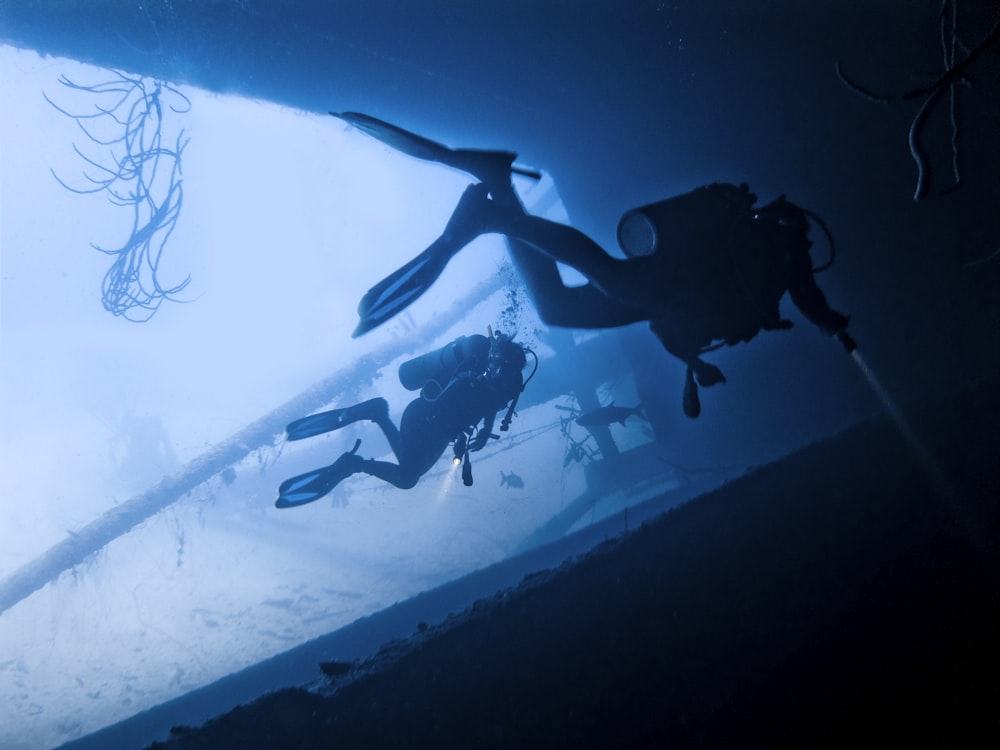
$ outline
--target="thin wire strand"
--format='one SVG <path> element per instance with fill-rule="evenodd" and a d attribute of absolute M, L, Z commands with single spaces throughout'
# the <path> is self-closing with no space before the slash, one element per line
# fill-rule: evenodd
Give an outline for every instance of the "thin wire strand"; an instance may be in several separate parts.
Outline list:
<path fill-rule="evenodd" d="M 190 276 L 173 285 L 163 284 L 160 278 L 160 265 L 166 243 L 175 230 L 183 203 L 181 158 L 188 141 L 182 128 L 172 148 L 163 144 L 164 108 L 170 113 L 183 114 L 191 110 L 191 102 L 181 91 L 163 81 L 131 76 L 115 71 L 112 79 L 92 85 L 82 85 L 62 75 L 58 82 L 76 95 L 93 98 L 93 102 L 79 111 L 58 104 L 43 92 L 45 99 L 59 112 L 75 120 L 89 142 L 98 147 L 98 156 L 90 156 L 74 143 L 72 148 L 85 165 L 82 176 L 88 187 L 74 187 L 52 170 L 53 177 L 66 189 L 77 194 L 105 193 L 110 204 L 132 209 L 132 224 L 129 236 L 120 247 L 110 248 L 92 243 L 92 247 L 115 258 L 102 281 L 102 303 L 110 313 L 137 322 L 146 321 L 156 312 L 163 300 L 181 301 L 175 298 L 190 282 Z"/>
<path fill-rule="evenodd" d="M 929 84 L 895 95 L 880 94 L 863 86 L 848 76 L 839 60 L 836 66 L 837 75 L 845 86 L 866 99 L 882 104 L 924 99 L 912 121 L 908 136 L 909 148 L 918 170 L 914 199 L 920 201 L 929 194 L 931 179 L 931 170 L 922 139 L 924 126 L 941 97 L 947 91 L 949 95 L 949 118 L 951 126 L 951 139 L 953 184 L 941 192 L 953 190 L 961 183 L 959 165 L 959 134 L 955 85 L 963 81 L 967 71 L 983 52 L 1000 39 L 1000 18 L 996 21 L 989 33 L 974 47 L 969 50 L 958 39 L 958 17 L 957 0 L 943 0 L 939 16 L 939 28 L 945 71 Z M 957 53 L 960 46 L 966 54 L 963 60 L 957 62 Z"/>

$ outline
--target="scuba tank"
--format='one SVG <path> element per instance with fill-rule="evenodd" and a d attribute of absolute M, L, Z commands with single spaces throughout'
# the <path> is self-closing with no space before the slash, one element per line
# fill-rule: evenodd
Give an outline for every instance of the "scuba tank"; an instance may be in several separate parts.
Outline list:
<path fill-rule="evenodd" d="M 408 390 L 421 390 L 430 383 L 434 383 L 439 392 L 445 388 L 460 368 L 464 366 L 469 369 L 482 370 L 488 361 L 490 349 L 489 339 L 481 335 L 460 337 L 441 348 L 404 362 L 399 366 L 398 375 L 401 384 Z"/>
<path fill-rule="evenodd" d="M 622 250 L 630 257 L 646 256 L 668 247 L 682 257 L 687 253 L 697 253 L 707 246 L 717 246 L 726 240 L 735 217 L 749 213 L 756 198 L 745 184 L 738 186 L 722 183 L 716 183 L 690 192 L 628 211 L 620 219 L 617 229 L 617 239 Z"/>

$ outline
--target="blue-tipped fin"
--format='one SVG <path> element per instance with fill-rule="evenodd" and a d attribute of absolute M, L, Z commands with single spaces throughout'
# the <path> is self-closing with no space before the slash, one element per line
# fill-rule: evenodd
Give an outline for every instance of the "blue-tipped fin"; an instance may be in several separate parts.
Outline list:
<path fill-rule="evenodd" d="M 441 241 L 437 241 L 416 257 L 371 288 L 363 297 L 358 306 L 359 322 L 351 337 L 356 338 L 379 326 L 403 310 L 428 290 L 440 275 L 456 250 L 448 252 Z"/>
<path fill-rule="evenodd" d="M 443 234 L 423 252 L 371 288 L 363 297 L 358 308 L 360 320 L 352 336 L 356 338 L 382 324 L 400 312 L 425 293 L 439 277 L 452 257 L 474 238 L 489 229 L 484 223 L 483 209 L 488 209 L 492 204 L 487 199 L 488 186 L 477 183 L 467 188 Z"/>
<path fill-rule="evenodd" d="M 336 483 L 330 479 L 330 467 L 328 466 L 286 480 L 279 486 L 279 495 L 274 506 L 281 509 L 301 506 L 318 500 L 331 491 Z"/>
<path fill-rule="evenodd" d="M 299 440 L 332 431 L 361 420 L 378 421 L 380 417 L 388 417 L 388 404 L 384 398 L 377 397 L 352 406 L 317 413 L 295 420 L 287 425 L 286 430 L 287 440 L 292 441 Z"/>
<path fill-rule="evenodd" d="M 286 430 L 287 440 L 292 441 L 299 440 L 335 430 L 344 425 L 342 417 L 345 409 L 336 409 L 315 414 L 295 420 L 287 425 Z"/>
<path fill-rule="evenodd" d="M 355 472 L 361 459 L 355 455 L 362 441 L 357 440 L 352 451 L 345 453 L 335 462 L 328 466 L 302 474 L 284 481 L 279 487 L 279 495 L 274 506 L 280 509 L 302 506 L 318 500 L 330 492 L 341 481 Z"/>

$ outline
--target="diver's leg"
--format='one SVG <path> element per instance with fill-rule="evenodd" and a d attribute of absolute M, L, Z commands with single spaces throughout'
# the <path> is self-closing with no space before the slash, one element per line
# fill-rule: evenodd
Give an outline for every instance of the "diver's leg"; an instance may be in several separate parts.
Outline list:
<path fill-rule="evenodd" d="M 533 303 L 542 321 L 552 326 L 592 329 L 601 329 L 621 326 L 647 319 L 646 314 L 639 308 L 623 304 L 606 296 L 591 283 L 570 287 L 564 283 L 555 261 L 520 240 L 507 238 L 509 253 L 514 265 L 523 279 Z"/>
<path fill-rule="evenodd" d="M 648 319 L 640 308 L 613 300 L 592 283 L 570 287 L 565 284 L 553 258 L 525 241 L 513 236 L 506 236 L 509 255 L 522 278 L 539 316 L 547 325 L 589 329 L 617 327 Z M 490 184 L 490 193 L 495 203 L 514 216 L 526 216 L 527 212 L 508 179 L 506 183 Z M 604 252 L 595 245 L 589 252 Z"/>
<path fill-rule="evenodd" d="M 362 463 L 360 471 L 393 485 L 400 489 L 412 489 L 420 478 L 404 471 L 400 465 L 385 461 L 380 461 L 369 458 Z"/>
<path fill-rule="evenodd" d="M 419 480 L 439 459 L 453 436 L 443 434 L 435 415 L 434 405 L 418 397 L 405 410 L 398 430 L 387 419 L 385 424 L 379 423 L 399 463 L 371 460 L 363 461 L 357 471 L 369 474 L 402 489 L 411 489 Z"/>
<path fill-rule="evenodd" d="M 398 458 L 404 449 L 399 430 L 389 417 L 387 410 L 371 420 L 379 426 L 394 453 Z"/>
<path fill-rule="evenodd" d="M 427 472 L 440 457 L 447 446 L 447 442 L 438 446 L 432 446 L 424 440 L 419 443 L 425 453 L 424 460 L 419 461 L 409 460 L 405 461 L 401 460 L 399 464 L 371 459 L 365 460 L 361 462 L 357 471 L 368 474 L 402 489 L 410 489 L 414 487 L 422 476 Z"/>
<path fill-rule="evenodd" d="M 641 261 L 621 259 L 609 255 L 588 236 L 576 228 L 527 213 L 509 184 L 504 187 L 490 188 L 489 193 L 495 198 L 491 201 L 484 192 L 468 194 L 463 210 L 467 222 L 476 226 L 480 233 L 498 233 L 520 242 L 519 248 L 540 253 L 550 261 L 560 262 L 577 270 L 587 278 L 591 291 L 567 295 L 590 301 L 595 300 L 594 291 L 623 305 L 641 310 L 661 297 L 659 286 L 661 281 L 644 272 Z M 551 292 L 557 288 L 553 280 L 559 275 L 555 267 L 533 262 L 520 254 L 527 276 L 536 280 L 540 291 L 544 288 Z M 642 314 L 636 313 L 635 320 L 648 318 Z M 615 316 L 624 315 L 623 310 L 615 309 Z M 574 299 L 574 306 L 580 303 Z"/>
<path fill-rule="evenodd" d="M 528 214 L 509 211 L 495 216 L 497 220 L 491 228 L 509 238 L 519 240 L 553 261 L 564 263 L 582 273 L 596 290 L 609 297 L 628 303 L 631 290 L 628 285 L 629 261 L 615 258 L 609 255 L 587 235 L 573 227 Z"/>

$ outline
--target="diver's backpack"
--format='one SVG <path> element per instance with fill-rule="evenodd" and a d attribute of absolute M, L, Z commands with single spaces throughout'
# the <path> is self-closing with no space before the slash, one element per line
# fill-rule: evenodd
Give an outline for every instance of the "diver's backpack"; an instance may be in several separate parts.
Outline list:
<path fill-rule="evenodd" d="M 466 372 L 476 374 L 485 371 L 489 360 L 490 348 L 490 340 L 485 336 L 476 334 L 471 336 L 461 336 L 443 347 L 407 361 L 401 364 L 398 371 L 399 380 L 406 389 L 426 391 L 424 395 L 433 401 L 448 385 L 459 373 Z"/>
<path fill-rule="evenodd" d="M 623 251 L 630 257 L 659 254 L 674 274 L 693 279 L 711 271 L 728 251 L 734 227 L 750 218 L 757 199 L 746 184 L 713 183 L 687 193 L 634 209 L 624 214 L 618 224 L 617 239 Z"/>

